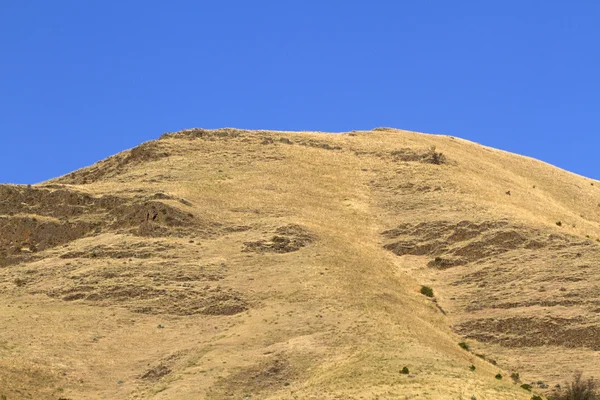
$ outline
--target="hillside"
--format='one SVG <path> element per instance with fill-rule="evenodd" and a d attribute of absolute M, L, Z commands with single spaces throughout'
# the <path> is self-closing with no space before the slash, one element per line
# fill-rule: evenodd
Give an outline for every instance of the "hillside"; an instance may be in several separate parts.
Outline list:
<path fill-rule="evenodd" d="M 306 132 L 246 131 L 226 128 L 218 130 L 193 129 L 168 134 L 73 173 L 34 186 L 0 185 L 0 386 L 0 394 L 12 399 L 472 399 L 530 399 L 533 394 L 519 387 L 528 382 L 539 395 L 570 378 L 576 369 L 600 378 L 600 182 L 581 177 L 536 160 L 478 145 L 458 138 L 383 128 L 337 134 Z M 420 294 L 422 284 L 433 288 L 434 298 Z M 519 373 L 520 383 L 511 381 L 510 374 Z"/>

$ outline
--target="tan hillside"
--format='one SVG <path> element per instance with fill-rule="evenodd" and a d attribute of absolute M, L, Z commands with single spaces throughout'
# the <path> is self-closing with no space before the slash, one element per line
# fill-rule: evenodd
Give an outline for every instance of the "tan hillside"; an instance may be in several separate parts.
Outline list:
<path fill-rule="evenodd" d="M 600 378 L 600 183 L 531 159 L 451 137 L 382 128 L 341 134 L 195 129 L 168 134 L 71 174 L 34 186 L 0 185 L 0 394 L 12 399 L 429 399 L 528 399 L 570 379 L 575 369 Z M 422 284 L 433 288 L 434 298 L 420 294 Z M 533 385 L 533 393 L 519 387 L 524 383 Z M 510 374 L 519 372 L 520 382 L 512 381 Z"/>

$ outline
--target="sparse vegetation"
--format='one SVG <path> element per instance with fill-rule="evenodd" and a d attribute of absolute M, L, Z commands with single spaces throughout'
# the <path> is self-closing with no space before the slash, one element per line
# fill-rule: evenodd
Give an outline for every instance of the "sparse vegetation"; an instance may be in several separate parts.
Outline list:
<path fill-rule="evenodd" d="M 531 400 L 543 400 L 541 396 L 537 395 L 535 395 L 531 397 Z"/>
<path fill-rule="evenodd" d="M 433 290 L 431 287 L 423 285 L 420 290 L 420 293 L 428 297 L 433 297 L 434 295 Z"/>
<path fill-rule="evenodd" d="M 562 226 L 562 222 L 561 221 L 557 221 L 556 224 L 558 226 Z"/>
<path fill-rule="evenodd" d="M 439 152 L 436 151 L 436 146 L 432 144 L 425 155 L 424 160 L 426 162 L 438 165 L 442 164 L 446 162 L 446 158 L 443 153 Z"/>
<path fill-rule="evenodd" d="M 530 391 L 532 390 L 532 386 L 529 384 L 521 384 L 523 385 L 519 386 L 525 390 Z"/>
<path fill-rule="evenodd" d="M 504 377 L 499 373 L 495 375 L 495 378 L 499 380 L 500 380 Z"/>
<path fill-rule="evenodd" d="M 583 381 L 581 372 L 577 372 L 574 377 L 572 382 L 565 387 L 567 388 L 557 388 L 550 398 L 553 400 L 596 400 L 600 399 L 600 388 L 597 381 L 590 378 Z"/>
<path fill-rule="evenodd" d="M 22 287 L 26 285 L 26 281 L 23 279 L 19 278 L 15 278 L 13 282 L 17 287 Z"/>
<path fill-rule="evenodd" d="M 207 374 L 215 378 L 213 398 L 275 397 L 289 383 L 297 398 L 307 398 L 319 391 L 338 398 L 374 396 L 372 386 L 404 381 L 406 387 L 390 387 L 389 397 L 411 397 L 444 383 L 457 399 L 493 398 L 496 389 L 508 398 L 541 400 L 549 386 L 528 380 L 540 367 L 541 376 L 557 376 L 568 360 L 558 342 L 538 366 L 516 362 L 524 345 L 563 340 L 544 326 L 556 323 L 559 334 L 567 320 L 549 319 L 577 293 L 580 283 L 568 279 L 588 273 L 590 285 L 596 285 L 600 247 L 590 245 L 600 235 L 579 221 L 581 231 L 567 236 L 574 219 L 542 205 L 577 200 L 576 184 L 539 192 L 512 183 L 511 172 L 531 178 L 508 158 L 495 167 L 484 152 L 461 151 L 462 143 L 437 145 L 453 156 L 442 166 L 443 154 L 423 143 L 433 139 L 398 132 L 373 143 L 360 133 L 337 158 L 318 149 L 300 149 L 315 135 L 289 133 L 295 146 L 260 146 L 261 134 L 234 141 L 228 136 L 223 149 L 213 136 L 181 141 L 168 139 L 160 144 L 179 160 L 172 165 L 158 159 L 147 167 L 130 162 L 125 169 L 110 160 L 88 171 L 90 185 L 83 191 L 72 185 L 8 189 L 0 202 L 2 220 L 14 222 L 0 233 L 0 254 L 7 249 L 11 268 L 2 268 L 3 293 L 16 308 L 1 308 L 8 322 L 0 346 L 14 346 L 15 371 L 22 371 L 40 358 L 86 367 L 94 364 L 101 393 L 114 393 L 116 383 L 131 393 L 161 392 L 175 379 L 182 379 L 181 396 Z M 277 344 L 296 339 L 299 331 L 335 338 L 337 352 L 286 351 Z M 536 211 L 539 222 L 565 216 L 564 231 L 530 225 L 508 209 L 507 199 L 518 199 L 524 212 Z M 44 385 L 50 382 L 40 373 L 40 382 L 30 382 L 10 371 L 3 378 L 18 380 L 14 385 L 31 385 L 32 398 L 68 396 Z M 198 367 L 198 374 L 185 374 L 185 369 L 229 335 L 227 351 L 211 354 L 215 361 Z M 69 384 L 69 398 L 90 398 L 94 388 L 57 375 L 56 385 Z M 339 360 L 350 357 L 362 373 L 358 386 Z M 593 214 L 593 200 L 585 196 L 585 203 L 573 204 L 572 215 Z M 538 316 L 539 307 L 519 309 L 533 299 L 556 303 Z M 516 346 L 494 347 L 494 339 L 503 339 L 507 329 Z M 553 174 L 539 173 L 540 188 L 552 188 Z M 493 206 L 482 214 L 476 205 L 483 195 Z M 581 347 L 572 363 L 580 364 L 591 350 Z M 82 347 L 63 346 L 76 335 L 83 338 Z M 49 345 L 29 347 L 35 334 Z M 402 263 L 393 261 L 384 250 L 406 257 Z M 595 345 L 595 337 L 582 336 L 581 345 Z M 451 319 L 443 318 L 441 305 L 453 314 Z M 515 190 L 515 198 L 502 196 L 502 191 Z M 225 186 L 212 182 L 234 176 Z M 494 167 L 477 177 L 481 165 Z M 52 319 L 64 309 L 68 319 Z M 479 337 L 493 339 L 490 345 L 476 341 Z M 432 350 L 415 344 L 415 335 Z M 389 377 L 384 370 L 397 362 Z M 333 380 L 317 378 L 322 374 L 337 377 Z M 56 241 L 40 240 L 40 232 Z M 592 239 L 582 241 L 586 229 Z M 312 344 L 303 340 L 291 347 Z M 31 255 L 34 242 L 40 250 Z M 474 354 L 491 364 L 475 360 Z M 12 400 L 14 392 L 3 391 Z"/>

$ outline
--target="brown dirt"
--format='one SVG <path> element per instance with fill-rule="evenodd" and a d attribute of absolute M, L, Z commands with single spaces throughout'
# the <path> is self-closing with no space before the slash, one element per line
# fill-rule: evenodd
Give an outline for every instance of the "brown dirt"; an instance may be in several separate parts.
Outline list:
<path fill-rule="evenodd" d="M 218 380 L 212 389 L 208 394 L 207 399 L 235 399 L 239 398 L 264 397 L 265 392 L 271 392 L 283 391 L 294 381 L 294 377 L 298 375 L 290 363 L 283 355 L 279 355 L 259 363 L 240 370 L 225 378 Z"/>
<path fill-rule="evenodd" d="M 485 342 L 497 343 L 508 348 L 552 346 L 563 346 L 569 348 L 588 348 L 595 351 L 600 350 L 600 326 L 586 326 L 586 320 L 582 318 L 533 318 L 528 316 L 499 319 L 479 319 L 463 323 L 457 326 L 457 331 L 466 337 Z"/>
<path fill-rule="evenodd" d="M 538 250 L 545 248 L 552 250 L 559 250 L 569 246 L 596 246 L 590 241 L 586 242 L 574 236 L 559 235 L 553 234 L 549 235 L 542 231 L 536 231 L 522 226 L 512 225 L 507 221 L 485 221 L 481 222 L 463 221 L 456 224 L 446 221 L 434 221 L 415 224 L 403 224 L 394 229 L 383 232 L 384 237 L 391 242 L 383 246 L 397 255 L 421 255 L 436 256 L 429 266 L 443 269 L 457 265 L 463 265 L 469 262 L 475 262 L 512 251 L 525 249 Z M 441 258 L 445 256 L 451 258 Z"/>
<path fill-rule="evenodd" d="M 27 188 L 0 184 L 0 265 L 10 265 L 25 260 L 32 259 L 31 254 L 64 244 L 76 239 L 108 231 L 127 232 L 141 236 L 155 237 L 168 236 L 185 236 L 199 229 L 201 224 L 193 214 L 185 212 L 159 201 L 147 199 L 170 199 L 165 194 L 156 194 L 146 197 L 125 198 L 111 195 L 94 196 L 78 191 L 65 189 Z M 210 234 L 215 229 L 205 222 L 203 234 Z"/>
<path fill-rule="evenodd" d="M 86 285 L 80 285 L 70 288 L 66 287 L 46 293 L 51 297 L 59 298 L 65 301 L 82 301 L 91 305 L 105 306 L 118 304 L 139 313 L 156 314 L 191 315 L 197 314 L 220 315 L 233 315 L 247 310 L 247 303 L 241 298 L 240 294 L 235 292 L 231 289 L 224 289 L 207 285 L 202 288 L 168 288 L 158 289 L 138 284 L 133 285 L 122 283 L 123 279 L 107 278 L 102 284 Z"/>

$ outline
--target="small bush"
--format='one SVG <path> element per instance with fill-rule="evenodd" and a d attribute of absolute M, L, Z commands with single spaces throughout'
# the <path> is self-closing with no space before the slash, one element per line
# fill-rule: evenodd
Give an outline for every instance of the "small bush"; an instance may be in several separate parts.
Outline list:
<path fill-rule="evenodd" d="M 436 145 L 435 147 L 434 145 L 429 148 L 427 152 L 424 156 L 424 161 L 429 163 L 438 165 L 442 164 L 446 162 L 446 158 L 443 153 L 439 152 L 436 151 Z"/>
<path fill-rule="evenodd" d="M 431 287 L 427 286 L 422 286 L 420 292 L 422 294 L 428 297 L 433 297 L 434 295 L 433 290 Z"/>
<path fill-rule="evenodd" d="M 535 395 L 531 397 L 531 400 L 543 400 L 541 396 Z"/>
<path fill-rule="evenodd" d="M 26 281 L 23 279 L 19 278 L 15 278 L 13 282 L 17 287 L 22 287 L 26 285 Z"/>
<path fill-rule="evenodd" d="M 600 388 L 597 381 L 591 379 L 583 380 L 581 372 L 577 372 L 574 377 L 573 381 L 564 389 L 560 388 L 556 389 L 552 397 L 553 400 L 600 400 Z"/>
<path fill-rule="evenodd" d="M 556 224 L 558 226 L 562 226 L 562 222 L 561 221 L 557 221 Z"/>
<path fill-rule="evenodd" d="M 519 386 L 525 390 L 530 391 L 532 390 L 532 386 L 528 384 L 521 384 L 523 385 Z"/>
<path fill-rule="evenodd" d="M 472 365 L 468 368 L 472 371 L 475 371 L 476 370 L 476 366 L 474 365 Z"/>
<path fill-rule="evenodd" d="M 401 370 L 401 374 L 409 374 L 409 370 L 406 366 Z"/>
<path fill-rule="evenodd" d="M 495 378 L 499 380 L 500 380 L 504 377 L 499 373 L 495 375 Z"/>
<path fill-rule="evenodd" d="M 463 349 L 468 351 L 469 350 L 469 346 L 468 344 L 464 342 L 461 342 L 457 344 Z"/>
<path fill-rule="evenodd" d="M 513 372 L 511 375 L 511 379 L 513 380 L 515 384 L 520 381 L 520 377 L 519 373 Z"/>

